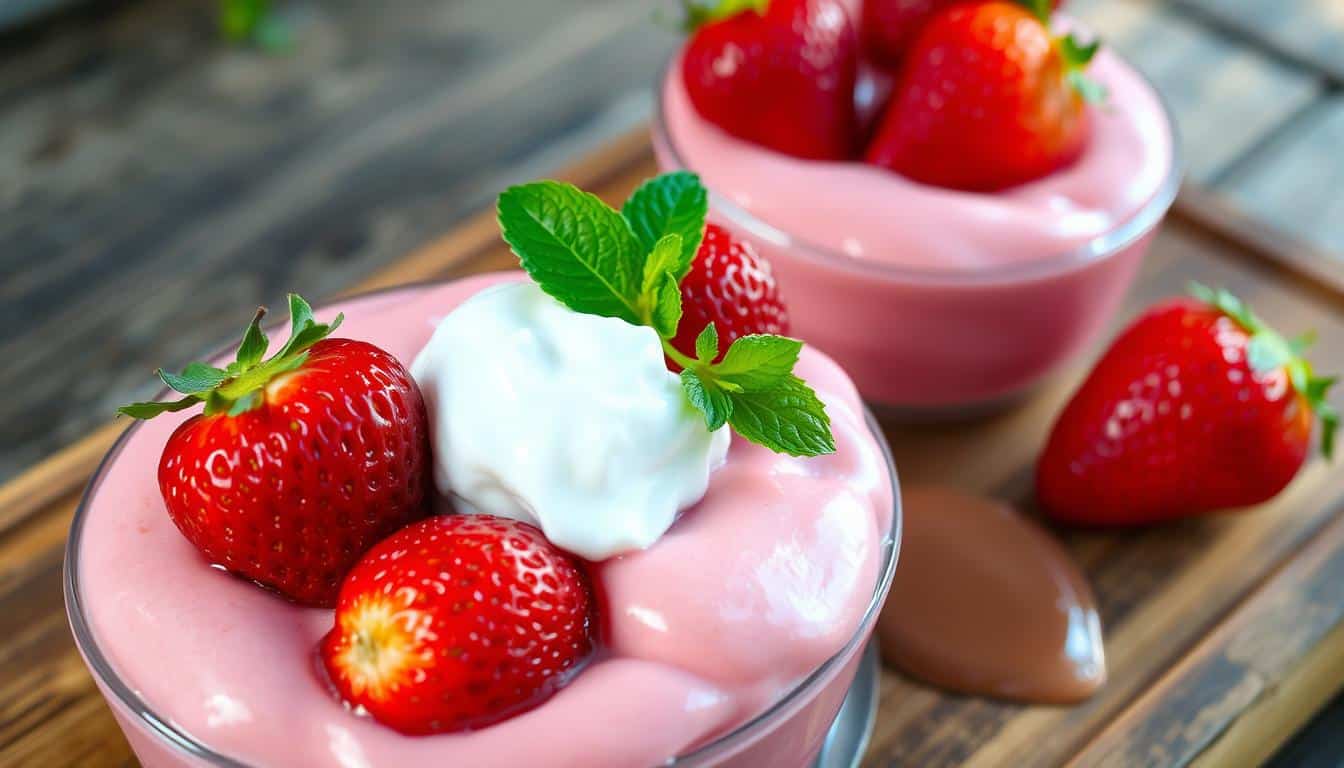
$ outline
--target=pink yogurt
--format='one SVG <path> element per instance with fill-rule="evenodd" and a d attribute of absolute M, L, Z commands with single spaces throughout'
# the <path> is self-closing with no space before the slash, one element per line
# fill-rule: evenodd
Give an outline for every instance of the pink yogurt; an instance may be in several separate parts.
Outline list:
<path fill-rule="evenodd" d="M 677 59 L 667 68 L 653 133 L 661 168 L 697 171 L 713 194 L 711 218 L 754 243 L 772 263 L 792 317 L 794 333 L 826 350 L 851 374 L 864 396 L 877 403 L 928 412 L 997 402 L 1021 392 L 1092 341 L 1116 310 L 1179 183 L 1172 123 L 1153 87 L 1116 55 L 1103 48 L 1088 72 L 1110 90 L 1109 105 L 1092 109 L 1093 137 L 1079 162 L 1044 179 L 995 194 L 970 193 L 927 186 L 863 163 L 830 163 L 796 159 L 733 138 L 699 116 L 688 99 Z"/>
<path fill-rule="evenodd" d="M 798 368 L 827 405 L 838 447 L 835 455 L 808 460 L 788 458 L 735 439 L 726 465 L 713 476 L 708 494 L 652 548 L 598 564 L 591 570 L 610 638 L 601 655 L 567 687 L 537 709 L 478 732 L 409 738 L 346 710 L 330 693 L 314 662 L 314 647 L 333 623 L 330 611 L 298 607 L 209 566 L 176 530 L 162 505 L 156 482 L 157 461 L 168 435 L 188 414 L 169 415 L 133 427 L 100 469 L 74 522 L 67 566 L 67 602 L 78 643 L 138 756 L 147 767 L 202 765 L 329 766 L 600 766 L 646 768 L 680 755 L 676 765 L 804 766 L 814 758 L 843 698 L 891 576 L 895 554 L 894 479 L 883 446 L 869 429 L 858 394 L 843 371 L 824 355 L 805 348 Z M 408 288 L 349 301 L 317 312 L 321 319 L 345 312 L 341 335 L 371 341 L 408 362 L 427 341 L 437 320 L 474 292 L 522 273 L 499 273 L 437 285 Z"/>

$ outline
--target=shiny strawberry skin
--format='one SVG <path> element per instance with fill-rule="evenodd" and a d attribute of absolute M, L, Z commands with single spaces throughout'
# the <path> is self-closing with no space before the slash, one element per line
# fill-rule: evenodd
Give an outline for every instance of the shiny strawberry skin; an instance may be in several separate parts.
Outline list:
<path fill-rule="evenodd" d="M 429 431 L 423 399 L 408 371 L 396 358 L 367 342 L 328 338 L 313 345 L 303 366 L 267 383 L 262 405 L 234 416 L 223 414 L 193 416 L 176 429 L 164 449 L 158 471 L 161 492 L 171 518 L 184 535 L 212 563 L 269 588 L 298 603 L 317 606 L 334 605 L 341 579 L 367 549 L 395 530 L 428 514 L 430 486 Z"/>
<path fill-rule="evenodd" d="M 681 72 L 689 97 L 700 115 L 734 136 L 794 157 L 821 160 L 851 159 L 858 150 L 854 96 L 859 54 L 858 38 L 847 9 L 840 0 L 771 0 L 763 15 L 751 10 L 707 23 L 694 32 L 681 57 Z"/>
<path fill-rule="evenodd" d="M 942 10 L 965 0 L 863 0 L 859 30 L 864 55 L 870 62 L 883 69 L 894 70 L 901 64 L 907 51 L 922 27 L 933 15 Z M 1059 8 L 1059 0 L 1053 0 L 1052 7 Z"/>
<path fill-rule="evenodd" d="M 1092 127 L 1083 96 L 1068 82 L 1066 65 L 1047 28 L 1021 5 L 1003 0 L 990 0 L 956 5 L 939 13 L 923 28 L 913 44 L 889 106 L 866 153 L 865 161 L 897 172 L 922 183 L 967 191 L 992 192 L 1038 179 L 1072 163 L 1082 154 Z"/>
<path fill-rule="evenodd" d="M 364 709 L 381 723 L 408 735 L 425 735 L 483 728 L 539 705 L 574 677 L 593 651 L 594 605 L 586 575 L 576 560 L 554 547 L 533 525 L 482 515 L 450 515 L 430 518 L 406 528 L 372 549 L 348 575 L 339 595 L 334 627 L 321 642 L 320 657 L 332 683 L 346 702 Z"/>
<path fill-rule="evenodd" d="M 1261 503 L 1279 493 L 1299 471 L 1308 453 L 1313 421 L 1311 409 L 1282 368 L 1256 373 L 1248 363 L 1249 334 L 1227 315 L 1200 302 L 1183 299 L 1160 304 L 1141 317 L 1115 341 L 1058 419 L 1039 464 L 1036 483 L 1039 503 L 1048 515 L 1059 521 L 1097 525 L 1127 525 L 1153 522 Z"/>
<path fill-rule="evenodd" d="M 681 283 L 683 313 L 673 345 L 680 352 L 694 359 L 696 338 L 711 321 L 715 324 L 719 340 L 720 358 L 736 338 L 751 334 L 788 335 L 789 318 L 769 262 L 762 257 L 747 243 L 737 239 L 719 225 L 709 224 L 690 270 Z"/>

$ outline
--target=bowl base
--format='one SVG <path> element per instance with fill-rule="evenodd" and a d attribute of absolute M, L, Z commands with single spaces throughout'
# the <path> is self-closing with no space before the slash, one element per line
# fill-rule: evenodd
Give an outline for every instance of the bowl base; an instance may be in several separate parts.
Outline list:
<path fill-rule="evenodd" d="M 880 665 L 876 644 L 871 641 L 865 650 L 857 668 L 853 682 L 829 731 L 815 764 L 815 768 L 857 768 L 862 760 L 875 724 L 878 702 L 878 681 L 880 673 Z"/>

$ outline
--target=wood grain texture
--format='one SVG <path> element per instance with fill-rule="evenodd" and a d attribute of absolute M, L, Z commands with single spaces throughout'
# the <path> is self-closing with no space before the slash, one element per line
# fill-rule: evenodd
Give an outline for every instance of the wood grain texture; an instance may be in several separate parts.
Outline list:
<path fill-rule="evenodd" d="M 1323 101 L 1219 184 L 1220 190 L 1239 207 L 1275 221 L 1279 227 L 1317 245 L 1325 255 L 1331 257 L 1340 273 L 1344 275 L 1344 97 L 1336 96 Z M 1338 39 L 1344 43 L 1344 32 Z"/>
<path fill-rule="evenodd" d="M 200 350 L 222 344 L 245 323 L 251 305 L 276 304 L 289 289 L 323 300 L 452 229 L 508 183 L 540 175 L 641 121 L 649 110 L 648 86 L 677 37 L 650 22 L 651 10 L 669 0 L 431 0 L 289 0 L 279 3 L 299 42 L 290 54 L 276 56 L 218 45 L 213 24 L 214 0 L 98 0 L 35 29 L 0 37 L 0 325 L 0 390 L 0 481 L 101 425 L 116 405 L 154 392 L 153 367 L 182 365 Z M 1314 78 L 1142 0 L 1075 0 L 1073 7 L 1159 82 L 1182 122 L 1193 179 L 1212 178 L 1296 114 L 1318 91 Z"/>
<path fill-rule="evenodd" d="M 1277 62 L 1249 46 L 1220 37 L 1158 3 L 1139 0 L 1070 0 L 1067 8 L 1146 74 L 1160 90 L 1177 119 L 1190 180 L 1208 182 L 1317 97 L 1322 85 L 1313 75 Z"/>
<path fill-rule="evenodd" d="M 300 42 L 291 54 L 276 56 L 217 44 L 211 0 L 145 0 L 101 6 L 0 46 L 0 320 L 0 388 L 9 393 L 0 403 L 0 477 L 5 478 L 104 421 L 116 404 L 153 392 L 152 368 L 181 365 L 245 326 L 248 306 L 277 303 L 288 290 L 302 289 L 314 301 L 329 297 L 481 209 L 507 184 L 536 177 L 642 121 L 647 112 L 651 82 L 677 37 L 650 24 L 652 0 L 548 0 L 543 9 L 530 2 L 299 0 L 282 4 Z"/>
<path fill-rule="evenodd" d="M 1174 5 L 1200 11 L 1199 17 L 1206 22 L 1216 21 L 1242 36 L 1259 41 L 1280 51 L 1285 59 L 1295 60 L 1305 68 L 1317 69 L 1338 83 L 1344 83 L 1344 50 L 1339 43 L 1344 37 L 1344 5 L 1335 0 L 1168 0 Z"/>
<path fill-rule="evenodd" d="M 1303 675 L 1318 677 L 1326 691 L 1344 680 L 1344 665 L 1328 664 L 1344 628 L 1344 476 L 1315 461 L 1279 499 L 1251 512 L 1123 533 L 1058 531 L 1094 583 L 1105 628 L 1110 681 L 1092 701 L 1075 708 L 1024 707 L 942 694 L 888 672 L 884 674 L 881 711 L 866 766 L 929 765 L 1183 765 L 1216 752 L 1222 739 L 1249 732 L 1274 714 L 1271 697 L 1295 695 Z M 0 647 L 0 766 L 103 766 L 132 764 L 127 748 L 70 643 L 60 604 L 60 562 L 65 532 L 91 450 L 73 450 L 42 473 L 50 481 L 49 500 L 27 515 L 0 515 L 15 522 L 0 528 L 0 635 L 14 639 Z M 1253 248 L 1241 249 L 1232 233 L 1210 228 L 1205 219 L 1177 214 L 1158 237 L 1124 315 L 1177 290 L 1191 277 L 1230 287 L 1251 298 L 1264 316 L 1286 327 L 1316 326 L 1325 338 L 1344 338 L 1344 300 Z M 950 482 L 1030 505 L 1030 467 L 1053 415 L 1085 368 L 1080 364 L 1013 409 L 973 424 L 915 427 L 888 425 L 903 482 Z M 486 214 L 365 283 L 370 286 L 494 268 L 512 263 Z M 566 174 L 612 200 L 620 199 L 653 169 L 641 136 L 613 143 L 599 158 Z M 1344 369 L 1344 346 L 1322 347 L 1322 364 Z M 89 449 L 106 441 L 95 435 Z"/>

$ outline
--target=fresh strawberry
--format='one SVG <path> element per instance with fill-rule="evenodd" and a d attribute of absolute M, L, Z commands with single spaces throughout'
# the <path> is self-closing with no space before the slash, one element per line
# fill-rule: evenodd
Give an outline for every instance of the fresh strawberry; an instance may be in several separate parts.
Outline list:
<path fill-rule="evenodd" d="M 272 358 L 262 359 L 269 343 L 260 328 L 261 310 L 251 322 L 235 360 L 225 370 L 194 362 L 179 375 L 158 371 L 162 380 L 185 397 L 173 402 L 140 403 L 120 408 L 122 413 L 144 419 L 204 402 L 204 412 L 182 423 L 165 444 L 158 470 L 159 486 L 169 515 L 186 538 L 210 561 L 300 603 L 319 606 L 334 605 L 341 579 L 367 549 L 395 530 L 428 514 L 430 479 L 429 434 L 425 406 L 414 380 L 397 358 L 366 342 L 325 337 L 340 323 L 317 324 L 307 303 L 291 294 L 292 337 Z"/>
<path fill-rule="evenodd" d="M 843 0 L 720 0 L 711 7 L 688 1 L 688 26 L 694 31 L 681 58 L 681 71 L 689 97 L 700 115 L 732 135 L 785 154 L 817 160 L 846 160 L 857 152 L 857 127 L 854 99 L 858 62 L 858 39 Z"/>
<path fill-rule="evenodd" d="M 335 615 L 335 626 L 321 642 L 320 656 L 331 680 L 347 704 L 362 708 L 382 723 L 410 736 L 483 728 L 536 706 L 562 687 L 591 655 L 595 622 L 593 602 L 586 578 L 576 561 L 550 544 L 539 530 L 522 522 L 482 515 L 449 515 L 430 518 L 400 531 L 371 550 L 350 573 L 342 587 Z"/>
<path fill-rule="evenodd" d="M 870 62 L 883 69 L 894 70 L 902 63 L 905 54 L 922 26 L 936 13 L 965 0 L 863 0 L 859 29 L 863 52 Z M 1058 9 L 1061 0 L 1052 0 L 1051 7 Z"/>
<path fill-rule="evenodd" d="M 1311 338 L 1289 342 L 1269 328 L 1232 295 L 1195 286 L 1196 299 L 1177 299 L 1158 305 L 1139 318 L 1112 345 L 1058 419 L 1037 469 L 1037 494 L 1044 511 L 1058 520 L 1088 524 L 1123 525 L 1144 523 L 1261 503 L 1279 493 L 1298 472 L 1308 453 L 1314 413 L 1322 421 L 1323 451 L 1329 457 L 1338 417 L 1324 398 L 1334 378 L 1316 378 L 1302 353 Z"/>
<path fill-rule="evenodd" d="M 953 6 L 937 14 L 920 32 L 910 49 L 890 103 L 866 154 L 867 162 L 893 170 L 919 182 L 966 191 L 994 191 L 1042 178 L 1079 158 L 1090 135 L 1091 125 L 1085 101 L 1104 99 L 1104 90 L 1082 74 L 1097 49 L 1097 43 L 1082 45 L 1071 36 L 1055 38 L 1044 21 L 1017 3 L 1006 0 L 982 0 Z"/>
<path fill-rule="evenodd" d="M 721 358 L 733 341 L 742 336 L 753 334 L 788 335 L 789 319 L 769 263 L 748 244 L 735 238 L 717 224 L 709 224 L 689 272 L 681 283 L 683 312 L 673 344 L 676 349 L 691 358 L 696 358 L 695 340 L 709 323 L 715 324 Z"/>

